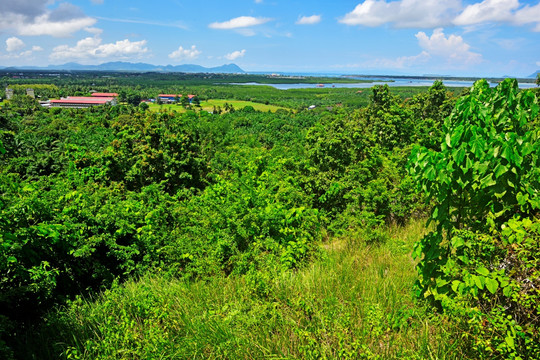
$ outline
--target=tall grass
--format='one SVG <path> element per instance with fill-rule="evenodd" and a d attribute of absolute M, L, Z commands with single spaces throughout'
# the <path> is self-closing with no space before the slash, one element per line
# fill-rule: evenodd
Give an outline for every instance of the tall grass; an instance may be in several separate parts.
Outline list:
<path fill-rule="evenodd" d="M 303 269 L 293 272 L 268 271 L 250 273 L 244 277 L 216 278 L 203 282 L 186 283 L 151 274 L 107 291 L 93 299 L 80 299 L 52 314 L 45 325 L 29 339 L 28 355 L 39 353 L 38 358 L 104 359 L 341 359 L 440 359 L 461 357 L 456 337 L 457 329 L 413 297 L 412 288 L 416 275 L 411 255 L 412 245 L 425 231 L 421 222 L 413 222 L 405 227 L 387 228 L 388 239 L 384 244 L 368 245 L 356 236 L 344 237 L 325 244 L 321 258 Z"/>

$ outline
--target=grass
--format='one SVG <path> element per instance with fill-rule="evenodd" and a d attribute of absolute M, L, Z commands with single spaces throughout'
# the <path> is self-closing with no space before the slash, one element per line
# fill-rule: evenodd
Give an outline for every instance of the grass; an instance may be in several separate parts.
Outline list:
<path fill-rule="evenodd" d="M 296 359 L 450 359 L 462 357 L 454 344 L 457 337 L 450 324 L 414 298 L 411 288 L 416 278 L 415 264 L 410 256 L 412 245 L 425 231 L 421 222 L 413 222 L 406 227 L 394 227 L 387 229 L 391 239 L 384 244 L 369 246 L 354 236 L 335 240 L 324 245 L 322 257 L 305 268 L 294 272 L 275 271 L 252 273 L 242 277 L 220 278 L 188 283 L 150 275 L 114 288 L 93 299 L 80 299 L 50 317 L 48 324 L 38 336 L 33 335 L 34 345 L 27 348 L 45 358 L 59 358 L 96 359 Z"/>
<path fill-rule="evenodd" d="M 228 100 L 216 99 L 214 100 L 201 101 L 201 110 L 211 112 L 216 108 L 220 107 L 223 111 L 226 103 L 227 104 L 234 107 L 234 109 L 242 109 L 245 107 L 250 106 L 259 111 L 267 112 L 269 111 L 274 112 L 280 109 L 286 109 L 280 106 L 270 105 L 249 101 L 233 100 Z M 177 104 L 164 104 L 160 105 L 156 104 L 150 104 L 149 110 L 154 112 L 161 111 L 171 111 L 184 112 L 186 111 L 181 105 Z"/>

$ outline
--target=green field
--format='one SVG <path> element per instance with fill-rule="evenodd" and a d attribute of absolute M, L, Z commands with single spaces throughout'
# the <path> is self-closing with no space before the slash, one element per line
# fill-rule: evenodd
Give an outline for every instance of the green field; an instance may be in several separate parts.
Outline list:
<path fill-rule="evenodd" d="M 258 111 L 268 112 L 269 111 L 274 112 L 280 109 L 287 109 L 279 106 L 263 104 L 251 101 L 231 100 L 216 99 L 214 100 L 201 101 L 201 110 L 211 112 L 216 108 L 221 108 L 223 112 L 225 105 L 227 104 L 237 110 L 242 109 L 248 106 L 252 107 Z M 150 111 L 170 111 L 185 112 L 185 111 L 180 104 L 150 104 Z"/>

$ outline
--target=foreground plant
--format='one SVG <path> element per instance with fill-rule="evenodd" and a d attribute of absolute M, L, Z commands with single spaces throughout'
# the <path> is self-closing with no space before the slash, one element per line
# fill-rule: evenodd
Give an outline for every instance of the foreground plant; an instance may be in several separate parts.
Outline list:
<path fill-rule="evenodd" d="M 411 171 L 419 186 L 434 203 L 431 219 L 437 223 L 437 228 L 416 244 L 414 254 L 420 260 L 418 267 L 420 277 L 417 283 L 417 292 L 452 314 L 464 317 L 464 337 L 470 341 L 471 349 L 479 358 L 536 358 L 540 357 L 539 338 L 540 315 L 538 292 L 540 284 L 538 266 L 540 198 L 540 131 L 533 126 L 539 112 L 538 102 L 532 91 L 519 91 L 516 80 L 506 79 L 495 89 L 491 89 L 486 81 L 477 81 L 468 95 L 461 98 L 444 126 L 444 141 L 439 152 L 416 147 L 410 159 Z"/>

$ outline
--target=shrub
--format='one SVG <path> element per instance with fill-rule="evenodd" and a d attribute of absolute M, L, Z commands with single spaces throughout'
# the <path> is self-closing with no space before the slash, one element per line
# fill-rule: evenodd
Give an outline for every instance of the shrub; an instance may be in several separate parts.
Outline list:
<path fill-rule="evenodd" d="M 439 152 L 416 147 L 410 159 L 411 171 L 419 186 L 434 203 L 431 219 L 437 222 L 437 230 L 429 234 L 416 244 L 414 254 L 420 260 L 418 267 L 420 277 L 417 283 L 418 294 L 433 301 L 448 312 L 459 317 L 465 314 L 469 317 L 470 332 L 474 334 L 473 349 L 478 356 L 487 357 L 519 358 L 520 353 L 536 359 L 540 356 L 539 348 L 532 344 L 538 340 L 538 308 L 527 306 L 536 302 L 538 293 L 523 290 L 521 281 L 536 282 L 538 274 L 531 270 L 536 264 L 538 244 L 538 219 L 540 207 L 540 131 L 532 125 L 540 110 L 535 95 L 530 91 L 519 91 L 516 80 L 506 79 L 495 89 L 491 89 L 486 81 L 477 81 L 469 94 L 459 99 L 450 117 L 445 121 L 443 143 Z"/>

